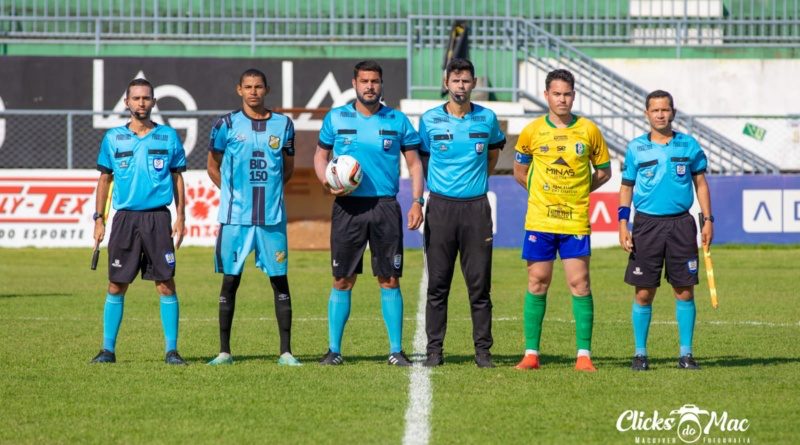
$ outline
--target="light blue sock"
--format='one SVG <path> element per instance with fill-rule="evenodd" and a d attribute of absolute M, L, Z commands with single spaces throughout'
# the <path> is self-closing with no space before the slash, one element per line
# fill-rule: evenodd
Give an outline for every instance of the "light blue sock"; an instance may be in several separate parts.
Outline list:
<path fill-rule="evenodd" d="M 652 305 L 640 305 L 634 301 L 632 308 L 632 321 L 635 344 L 635 355 L 640 355 L 647 356 L 647 351 L 646 346 L 652 314 Z"/>
<path fill-rule="evenodd" d="M 696 314 L 696 308 L 694 300 L 685 301 L 676 299 L 676 318 L 679 332 L 680 356 L 684 356 L 692 353 L 693 334 L 694 330 Z"/>
<path fill-rule="evenodd" d="M 345 326 L 350 314 L 351 302 L 351 290 L 339 290 L 332 288 L 330 293 L 328 309 L 329 327 L 329 348 L 332 352 L 341 353 L 341 343 Z"/>
<path fill-rule="evenodd" d="M 123 316 L 124 302 L 124 294 L 118 295 L 107 293 L 104 309 L 103 320 L 103 348 L 114 353 L 116 340 Z"/>
<path fill-rule="evenodd" d="M 179 306 L 177 294 L 160 297 L 160 308 L 162 325 L 165 337 L 165 348 L 167 352 L 173 350 L 177 350 L 177 344 L 179 317 Z"/>
<path fill-rule="evenodd" d="M 381 288 L 381 305 L 383 317 L 387 328 L 390 346 L 390 353 L 400 352 L 402 348 L 403 307 L 403 299 L 399 288 L 395 288 L 391 289 Z"/>

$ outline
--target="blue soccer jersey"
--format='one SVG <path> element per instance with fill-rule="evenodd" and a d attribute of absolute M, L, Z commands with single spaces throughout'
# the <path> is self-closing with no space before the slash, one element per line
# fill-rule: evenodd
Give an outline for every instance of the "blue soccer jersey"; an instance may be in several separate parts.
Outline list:
<path fill-rule="evenodd" d="M 693 137 L 682 133 L 674 132 L 673 137 L 665 146 L 651 142 L 649 133 L 640 136 L 630 142 L 627 147 L 622 175 L 622 184 L 633 186 L 633 204 L 637 210 L 652 215 L 672 215 L 689 211 L 694 201 L 694 194 L 692 177 L 706 172 L 707 160 L 705 154 Z"/>
<path fill-rule="evenodd" d="M 181 172 L 186 170 L 186 161 L 184 149 L 180 139 L 175 130 L 168 126 L 155 124 L 154 128 L 143 137 L 139 137 L 125 125 L 108 130 L 102 139 L 97 161 L 97 169 L 102 172 L 112 174 L 114 182 L 113 199 L 113 208 L 117 210 L 131 210 L 136 211 L 153 209 L 169 205 L 173 199 L 173 182 L 171 172 Z"/>
<path fill-rule="evenodd" d="M 284 200 L 283 171 L 283 155 L 294 156 L 294 128 L 291 118 L 273 111 L 269 119 L 259 120 L 250 118 L 243 111 L 237 110 L 218 119 L 211 131 L 209 150 L 224 153 L 221 165 L 221 194 L 218 221 L 224 224 L 255 225 L 274 225 L 286 220 Z"/>
<path fill-rule="evenodd" d="M 333 156 L 348 155 L 352 156 L 361 164 L 363 175 L 362 184 L 350 195 L 358 197 L 393 197 L 399 192 L 399 179 L 400 153 L 409 150 L 419 150 L 420 138 L 404 113 L 383 105 L 376 114 L 366 117 L 357 111 L 353 103 L 330 110 L 325 117 L 319 136 L 319 146 L 327 150 L 333 150 Z"/>
<path fill-rule="evenodd" d="M 429 154 L 428 175 L 427 180 L 430 191 L 437 194 L 453 198 L 470 198 L 484 195 L 488 190 L 488 150 L 503 149 L 505 142 L 505 136 L 501 130 L 494 112 L 477 104 L 471 104 L 471 111 L 461 118 L 450 115 L 447 111 L 446 104 L 432 109 L 423 114 L 420 121 L 419 131 L 422 142 L 421 151 L 425 154 Z"/>

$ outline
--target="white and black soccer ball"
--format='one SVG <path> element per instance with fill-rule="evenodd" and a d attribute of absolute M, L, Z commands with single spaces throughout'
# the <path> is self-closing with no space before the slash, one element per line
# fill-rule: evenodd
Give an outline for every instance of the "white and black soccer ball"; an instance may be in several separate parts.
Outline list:
<path fill-rule="evenodd" d="M 342 155 L 332 159 L 328 164 L 326 168 L 326 180 L 333 190 L 339 190 L 343 189 L 348 193 L 352 192 L 360 185 L 363 176 L 363 172 L 359 163 L 354 157 L 347 155 Z"/>

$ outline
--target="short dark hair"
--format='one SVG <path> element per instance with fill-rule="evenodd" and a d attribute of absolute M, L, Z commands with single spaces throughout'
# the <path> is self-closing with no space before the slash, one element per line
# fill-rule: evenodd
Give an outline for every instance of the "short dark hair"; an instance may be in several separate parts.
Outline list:
<path fill-rule="evenodd" d="M 673 97 L 670 93 L 663 90 L 655 90 L 650 93 L 646 96 L 645 105 L 645 110 L 649 109 L 649 103 L 651 99 L 664 98 L 668 98 L 670 107 L 673 111 L 675 110 Z"/>
<path fill-rule="evenodd" d="M 473 64 L 468 59 L 460 58 L 454 58 L 447 64 L 446 71 L 446 81 L 452 72 L 459 71 L 469 71 L 472 77 L 475 78 L 475 72 Z"/>
<path fill-rule="evenodd" d="M 128 86 L 126 90 L 126 98 L 128 97 L 131 88 L 137 86 L 146 86 L 150 88 L 151 99 L 154 95 L 154 88 L 152 84 L 147 80 L 143 78 L 135 78 L 129 82 Z"/>
<path fill-rule="evenodd" d="M 357 78 L 360 71 L 370 71 L 377 72 L 382 81 L 382 69 L 380 65 L 376 61 L 372 60 L 365 60 L 356 64 L 354 68 L 353 77 L 355 79 Z"/>
<path fill-rule="evenodd" d="M 550 71 L 547 76 L 545 81 L 546 85 L 546 90 L 549 90 L 551 82 L 554 80 L 560 80 L 565 82 L 569 84 L 574 91 L 574 86 L 575 82 L 573 74 L 569 71 L 565 69 L 555 69 L 557 70 Z"/>
<path fill-rule="evenodd" d="M 239 84 L 240 86 L 246 77 L 260 77 L 264 83 L 265 86 L 268 85 L 266 76 L 263 72 L 259 70 L 254 68 L 250 68 L 242 73 L 239 79 Z"/>

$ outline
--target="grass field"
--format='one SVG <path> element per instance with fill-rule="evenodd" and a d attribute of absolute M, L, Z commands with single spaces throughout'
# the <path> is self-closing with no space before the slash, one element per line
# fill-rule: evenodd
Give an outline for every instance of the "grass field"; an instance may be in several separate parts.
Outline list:
<path fill-rule="evenodd" d="M 218 351 L 217 300 L 220 277 L 212 273 L 211 249 L 185 248 L 178 251 L 178 291 L 181 303 L 180 351 L 192 366 L 177 369 L 163 364 L 163 339 L 153 283 L 136 281 L 126 297 L 125 314 L 117 346 L 118 364 L 107 366 L 87 364 L 100 347 L 106 267 L 89 271 L 89 249 L 0 249 L 0 443 L 187 443 L 228 442 L 257 443 L 399 443 L 403 440 L 411 370 L 386 367 L 387 344 L 376 283 L 368 274 L 357 285 L 343 347 L 346 366 L 325 369 L 315 363 L 327 346 L 327 297 L 330 285 L 328 252 L 291 252 L 290 273 L 294 310 L 293 350 L 306 366 L 288 369 L 277 366 L 277 332 L 270 288 L 264 276 L 248 265 L 239 294 L 232 344 L 237 363 L 232 367 L 214 368 L 202 365 Z M 697 292 L 698 312 L 694 351 L 704 370 L 689 373 L 675 369 L 678 346 L 672 297 L 666 292 L 656 298 L 649 345 L 653 371 L 633 374 L 628 368 L 633 347 L 630 323 L 631 289 L 621 281 L 626 256 L 618 249 L 595 250 L 592 267 L 595 302 L 594 360 L 599 372 L 591 374 L 573 372 L 574 332 L 569 298 L 558 266 L 550 294 L 543 336 L 543 369 L 531 373 L 513 370 L 523 348 L 522 306 L 526 275 L 517 250 L 495 250 L 493 289 L 496 370 L 477 369 L 472 362 L 471 327 L 462 278 L 457 272 L 452 295 L 446 348 L 446 365 L 429 372 L 432 406 L 429 417 L 430 443 L 546 443 L 681 443 L 674 431 L 616 431 L 617 418 L 627 410 L 640 411 L 645 418 L 664 417 L 686 404 L 750 422 L 747 432 L 713 430 L 697 443 L 726 439 L 747 443 L 797 443 L 800 438 L 800 341 L 800 307 L 796 288 L 800 248 L 717 247 L 713 250 L 721 308 L 711 309 L 704 278 Z M 406 304 L 404 346 L 412 353 L 422 266 L 421 251 L 407 251 L 403 287 Z"/>

